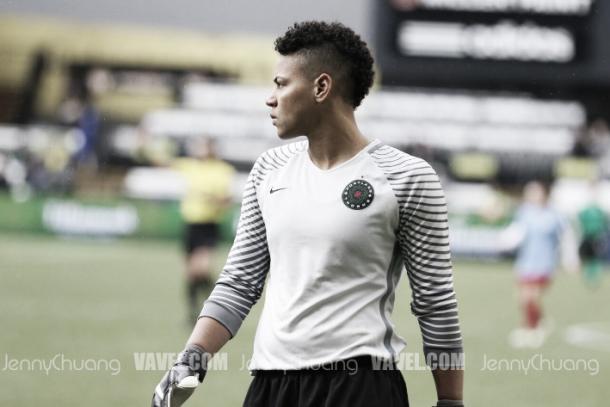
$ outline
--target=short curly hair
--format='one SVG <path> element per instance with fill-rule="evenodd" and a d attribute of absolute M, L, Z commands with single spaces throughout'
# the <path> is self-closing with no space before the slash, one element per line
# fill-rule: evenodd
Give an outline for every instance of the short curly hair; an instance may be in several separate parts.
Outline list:
<path fill-rule="evenodd" d="M 374 78 L 373 59 L 366 43 L 353 30 L 338 22 L 307 21 L 293 24 L 285 34 L 275 40 L 275 50 L 281 55 L 299 55 L 305 57 L 309 69 L 316 75 L 327 69 L 338 85 L 341 95 L 352 104 L 354 108 L 358 107 L 371 88 Z"/>

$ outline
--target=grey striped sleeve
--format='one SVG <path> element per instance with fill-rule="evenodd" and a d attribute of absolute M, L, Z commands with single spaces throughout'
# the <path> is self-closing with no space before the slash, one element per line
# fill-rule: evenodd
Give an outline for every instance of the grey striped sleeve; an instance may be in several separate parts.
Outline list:
<path fill-rule="evenodd" d="M 208 299 L 204 304 L 199 317 L 210 317 L 224 325 L 234 337 L 252 307 L 261 296 L 270 263 L 270 257 L 267 244 L 266 230 L 257 195 L 257 189 L 269 173 L 285 165 L 289 159 L 303 149 L 303 142 L 285 145 L 268 151 L 260 156 L 255 163 L 249 175 L 242 198 L 241 212 L 234 242 L 228 255 L 227 260 L 214 288 Z"/>
<path fill-rule="evenodd" d="M 439 365 L 446 365 L 443 361 L 451 359 L 453 366 L 462 365 L 462 338 L 459 325 L 457 303 L 453 285 L 452 265 L 450 253 L 447 208 L 445 197 L 438 176 L 429 164 L 423 160 L 409 155 L 389 146 L 384 145 L 373 151 L 371 155 L 388 180 L 398 201 L 400 212 L 397 236 L 412 292 L 411 312 L 418 318 L 427 361 Z"/>

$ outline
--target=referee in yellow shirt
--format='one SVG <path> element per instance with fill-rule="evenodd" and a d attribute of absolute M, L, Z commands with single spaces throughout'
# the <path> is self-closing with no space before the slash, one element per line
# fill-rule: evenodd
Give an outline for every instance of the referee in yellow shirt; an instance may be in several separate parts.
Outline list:
<path fill-rule="evenodd" d="M 181 214 L 185 223 L 184 238 L 184 248 L 186 255 L 186 273 L 189 320 L 195 322 L 202 305 L 199 300 L 200 293 L 207 293 L 213 286 L 214 280 L 211 269 L 214 253 L 220 238 L 220 223 L 231 203 L 231 189 L 235 171 L 232 166 L 219 158 L 216 154 L 214 141 L 207 138 L 196 141 L 191 157 L 181 158 L 175 161 L 174 168 L 180 172 L 184 178 L 186 185 L 186 190 L 181 203 Z"/>

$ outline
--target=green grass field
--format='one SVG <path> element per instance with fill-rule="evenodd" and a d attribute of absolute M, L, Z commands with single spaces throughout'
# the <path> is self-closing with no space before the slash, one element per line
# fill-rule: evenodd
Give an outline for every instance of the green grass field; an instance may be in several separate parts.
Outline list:
<path fill-rule="evenodd" d="M 26 236 L 0 233 L 0 406 L 125 406 L 148 405 L 153 389 L 164 372 L 135 370 L 134 352 L 178 352 L 190 331 L 185 322 L 181 272 L 181 258 L 178 245 L 170 242 L 88 241 Z M 545 300 L 547 313 L 553 320 L 554 329 L 545 345 L 539 350 L 513 350 L 507 344 L 508 333 L 518 322 L 513 279 L 508 264 L 457 262 L 455 276 L 465 343 L 467 369 L 465 397 L 468 406 L 558 406 L 601 407 L 610 404 L 610 282 L 607 275 L 596 290 L 585 287 L 577 275 L 558 275 Z M 211 372 L 187 406 L 240 406 L 250 380 L 249 372 L 241 368 L 243 358 L 249 358 L 260 305 L 256 306 L 237 337 L 226 346 L 228 370 Z M 400 334 L 407 339 L 409 352 L 419 352 L 421 347 L 417 325 L 409 310 L 409 289 L 404 280 L 398 293 L 394 321 Z M 435 400 L 431 375 L 425 371 L 407 370 L 405 374 L 412 406 L 431 406 Z M 580 323 L 596 323 L 582 336 L 583 346 L 568 344 L 564 338 L 567 328 Z M 70 370 L 70 363 L 92 367 L 88 359 L 110 361 L 100 371 Z M 29 370 L 26 361 L 37 359 L 48 362 L 54 358 L 61 369 L 40 370 L 40 361 Z M 489 370 L 489 360 L 511 360 L 512 370 Z M 544 370 L 517 370 L 518 365 L 543 360 Z"/>

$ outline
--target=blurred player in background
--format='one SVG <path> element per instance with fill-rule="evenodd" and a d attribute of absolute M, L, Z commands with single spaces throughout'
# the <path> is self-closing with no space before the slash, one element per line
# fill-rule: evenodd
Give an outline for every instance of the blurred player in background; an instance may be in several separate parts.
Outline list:
<path fill-rule="evenodd" d="M 610 242 L 609 229 L 609 224 L 607 216 L 597 202 L 598 189 L 597 183 L 593 183 L 591 189 L 592 195 L 590 200 L 586 207 L 579 212 L 578 217 L 581 234 L 581 240 L 579 252 L 583 266 L 583 270 L 585 281 L 593 287 L 597 285 Z"/>
<path fill-rule="evenodd" d="M 156 388 L 152 406 L 180 405 L 205 376 L 207 359 L 235 335 L 267 283 L 265 303 L 257 330 L 250 369 L 255 374 L 244 403 L 247 407 L 279 406 L 408 407 L 407 387 L 395 361 L 406 343 L 396 333 L 390 320 L 396 287 L 405 264 L 412 291 L 411 308 L 420 325 L 426 359 L 432 369 L 439 406 L 462 406 L 463 368 L 462 343 L 450 259 L 446 201 L 437 175 L 427 162 L 374 140 L 367 139 L 357 127 L 354 113 L 373 83 L 373 60 L 366 44 L 350 29 L 338 23 L 307 22 L 293 25 L 274 45 L 280 56 L 276 66 L 275 89 L 266 102 L 279 137 L 284 140 L 305 134 L 307 140 L 290 143 L 263 153 L 253 165 L 244 194 L 237 234 L 225 266 L 180 357 Z M 375 359 L 383 361 L 376 369 Z"/>
<path fill-rule="evenodd" d="M 202 138 L 193 142 L 190 147 L 190 157 L 177 159 L 173 165 L 184 177 L 186 185 L 186 190 L 182 200 L 180 208 L 184 223 L 184 248 L 186 255 L 186 287 L 188 307 L 188 320 L 194 322 L 200 310 L 202 297 L 210 291 L 215 281 L 212 268 L 215 251 L 220 239 L 220 224 L 231 203 L 231 193 L 234 174 L 234 167 L 217 157 L 214 140 L 207 138 Z"/>
<path fill-rule="evenodd" d="M 518 231 L 520 242 L 517 251 L 515 266 L 517 277 L 519 301 L 523 317 L 523 327 L 517 329 L 512 332 L 509 338 L 510 343 L 515 347 L 538 347 L 542 345 L 547 333 L 540 323 L 543 315 L 542 308 L 542 295 L 550 283 L 560 258 L 560 247 L 564 224 L 558 213 L 549 204 L 549 185 L 536 181 L 531 181 L 524 187 L 522 204 L 517 211 L 513 224 L 511 228 Z"/>

